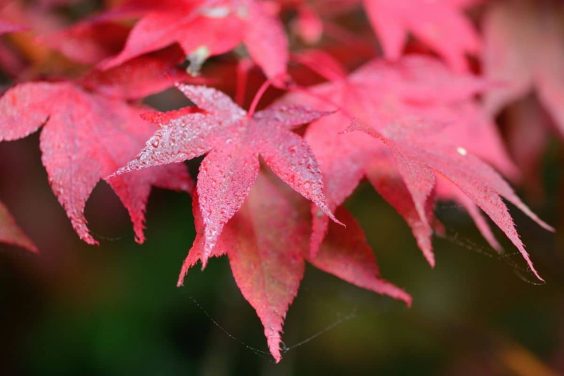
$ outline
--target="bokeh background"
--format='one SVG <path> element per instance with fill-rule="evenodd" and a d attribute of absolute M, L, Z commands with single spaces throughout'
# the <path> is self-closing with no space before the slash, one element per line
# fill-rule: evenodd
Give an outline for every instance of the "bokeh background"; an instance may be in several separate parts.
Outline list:
<path fill-rule="evenodd" d="M 449 203 L 440 205 L 437 212 L 448 228 L 445 238 L 435 238 L 438 262 L 434 271 L 425 263 L 404 221 L 365 184 L 346 205 L 358 216 L 378 256 L 383 275 L 409 291 L 415 300 L 410 310 L 398 302 L 356 288 L 309 267 L 298 297 L 288 314 L 284 338 L 288 350 L 280 364 L 275 366 L 268 355 L 259 320 L 237 290 L 225 259 L 214 259 L 204 272 L 193 271 L 182 288 L 175 287 L 179 267 L 194 237 L 189 196 L 157 189 L 152 195 L 148 213 L 147 244 L 135 246 L 126 214 L 107 186 L 99 184 L 86 209 L 94 234 L 103 241 L 100 247 L 88 247 L 79 241 L 50 190 L 40 160 L 37 135 L 22 141 L 0 144 L 0 194 L 22 226 L 41 247 L 39 256 L 2 244 L 0 254 L 0 375 L 172 375 L 290 375 L 337 374 L 372 375 L 378 374 L 435 375 L 564 375 L 564 190 L 562 149 L 555 141 L 546 153 L 541 174 L 543 194 L 527 198 L 537 212 L 558 228 L 556 235 L 545 232 L 515 211 L 517 225 L 547 283 L 539 286 L 524 270 L 524 264 L 507 242 L 505 255 L 498 258 L 477 233 L 467 216 Z"/>
<path fill-rule="evenodd" d="M 50 189 L 40 160 L 38 133 L 21 141 L 0 144 L 0 197 L 32 239 L 41 247 L 39 256 L 7 245 L 0 245 L 0 375 L 448 375 L 564 375 L 564 149 L 561 142 L 552 139 L 543 155 L 541 166 L 519 186 L 519 193 L 541 217 L 558 229 L 555 234 L 545 232 L 517 211 L 513 211 L 519 231 L 546 283 L 539 286 L 526 270 L 523 262 L 511 245 L 504 241 L 505 253 L 499 257 L 482 239 L 466 214 L 447 202 L 438 206 L 437 213 L 447 227 L 446 236 L 434 238 L 438 264 L 434 270 L 426 264 L 406 224 L 368 185 L 361 185 L 347 206 L 360 221 L 378 257 L 383 275 L 412 294 L 413 307 L 357 288 L 309 267 L 297 298 L 287 316 L 284 339 L 287 350 L 281 363 L 276 366 L 268 355 L 260 321 L 237 289 L 225 259 L 213 259 L 205 271 L 193 270 L 182 288 L 175 287 L 179 269 L 194 236 L 190 197 L 185 194 L 154 190 L 147 212 L 147 244 L 135 245 L 126 213 L 105 183 L 99 183 L 85 210 L 94 234 L 103 243 L 98 247 L 87 246 L 78 239 Z M 510 136 L 512 113 L 511 108 L 498 119 L 506 138 Z M 177 108 L 179 103 L 166 100 L 157 107 Z M 76 7 L 78 15 L 87 14 L 90 8 Z M 61 68 L 56 60 L 42 69 Z"/>

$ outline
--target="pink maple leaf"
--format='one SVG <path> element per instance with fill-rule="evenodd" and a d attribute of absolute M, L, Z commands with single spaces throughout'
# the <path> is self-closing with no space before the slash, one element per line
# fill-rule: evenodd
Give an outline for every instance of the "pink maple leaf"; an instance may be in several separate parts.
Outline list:
<path fill-rule="evenodd" d="M 562 105 L 564 101 L 564 28 L 562 21 L 564 7 L 560 2 L 538 1 L 507 1 L 503 2 L 492 2 L 484 18 L 484 71 L 487 78 L 500 84 L 490 90 L 485 97 L 485 104 L 494 115 L 508 104 L 527 95 L 535 88 L 541 102 L 552 116 L 562 137 L 564 137 L 564 111 Z"/>
<path fill-rule="evenodd" d="M 139 7 L 142 17 L 133 28 L 121 53 L 103 64 L 104 68 L 114 67 L 132 58 L 170 45 L 178 42 L 191 62 L 191 70 L 197 72 L 201 64 L 210 56 L 228 52 L 241 43 L 245 45 L 252 59 L 261 67 L 268 77 L 273 78 L 285 75 L 288 58 L 288 42 L 282 25 L 266 2 L 254 0 L 220 1 L 188 0 L 154 2 L 149 5 L 144 1 L 133 0 L 126 3 L 126 6 L 134 8 Z"/>
<path fill-rule="evenodd" d="M 318 268 L 360 287 L 401 300 L 410 306 L 412 298 L 404 291 L 382 278 L 373 253 L 366 240 L 360 227 L 349 213 L 342 209 L 337 212 L 347 227 L 332 223 L 328 235 L 315 258 L 310 256 L 308 242 L 311 225 L 307 208 L 300 197 L 271 175 L 259 173 L 255 184 L 242 208 L 226 225 L 211 255 L 218 257 L 227 254 L 234 278 L 245 299 L 253 306 L 264 327 L 264 332 L 271 353 L 277 362 L 281 360 L 281 334 L 286 313 L 295 297 L 304 274 L 306 260 Z M 195 194 L 193 206 L 197 236 L 183 266 L 179 281 L 180 286 L 188 271 L 203 257 L 205 246 L 204 223 Z"/>
<path fill-rule="evenodd" d="M 475 205 L 484 211 L 488 216 L 504 233 L 519 251 L 533 273 L 539 280 L 543 280 L 536 270 L 516 230 L 512 219 L 507 208 L 501 198 L 508 200 L 546 230 L 553 231 L 553 228 L 536 216 L 518 197 L 500 175 L 488 165 L 462 148 L 448 147 L 435 142 L 419 141 L 416 134 L 402 131 L 396 132 L 394 128 L 385 130 L 385 135 L 371 128 L 361 128 L 366 132 L 382 142 L 388 147 L 396 163 L 397 168 L 405 183 L 412 197 L 418 213 L 423 220 L 425 213 L 423 208 L 428 195 L 439 180 L 442 184 L 447 184 L 449 191 L 458 189 Z"/>
<path fill-rule="evenodd" d="M 322 108 L 340 106 L 340 112 L 316 121 L 308 128 L 306 139 L 311 146 L 326 180 L 326 190 L 331 209 L 338 206 L 351 194 L 365 175 L 376 189 L 408 222 L 425 256 L 431 265 L 435 264 L 430 238 L 433 232 L 434 220 L 431 210 L 436 197 L 456 200 L 469 210 L 479 229 L 495 248 L 499 247 L 477 207 L 481 208 L 510 238 L 533 268 L 514 228 L 512 220 L 499 196 L 504 197 L 547 228 L 518 198 L 497 173 L 486 164 L 471 154 L 475 154 L 511 171 L 513 167 L 502 148 L 493 123 L 489 122 L 473 99 L 474 95 L 488 86 L 485 82 L 469 75 L 454 74 L 431 58 L 408 57 L 396 64 L 373 62 L 359 69 L 348 77 L 336 74 L 342 78 L 309 89 L 312 94 L 291 94 L 287 101 L 298 101 Z M 328 221 L 314 208 L 312 247 L 313 253 L 323 238 L 327 228 Z M 345 133 L 353 117 L 356 124 L 380 136 L 373 140 L 361 133 Z M 455 168 L 457 165 L 468 170 L 466 174 Z M 442 155 L 434 155 L 433 150 L 441 151 Z M 466 115 L 460 120 L 461 113 Z"/>
<path fill-rule="evenodd" d="M 395 60 L 401 58 L 409 31 L 443 57 L 453 69 L 464 70 L 467 66 L 465 54 L 475 54 L 479 52 L 480 40 L 470 20 L 463 14 L 464 8 L 475 1 L 443 0 L 363 0 L 369 18 L 382 43 L 383 50 L 387 58 Z"/>
<path fill-rule="evenodd" d="M 178 85 L 180 90 L 204 112 L 195 114 L 191 109 L 176 111 L 170 116 L 159 116 L 157 121 L 161 127 L 148 141 L 138 157 L 119 170 L 118 174 L 150 167 L 189 160 L 207 153 L 200 167 L 197 185 L 199 200 L 205 226 L 205 251 L 202 260 L 207 260 L 225 224 L 239 210 L 255 181 L 259 170 L 259 154 L 276 174 L 296 191 L 311 201 L 327 215 L 334 218 L 326 203 L 321 176 L 315 159 L 309 147 L 302 138 L 292 132 L 293 128 L 322 117 L 326 112 L 311 111 L 298 106 L 287 106 L 271 107 L 256 113 L 253 106 L 248 113 L 235 104 L 229 97 L 217 90 L 202 86 Z"/>
<path fill-rule="evenodd" d="M 7 91 L 0 101 L 0 141 L 16 140 L 27 136 L 43 126 L 40 141 L 42 157 L 53 191 L 64 208 L 77 234 L 89 244 L 98 244 L 88 230 L 84 212 L 85 204 L 98 181 L 105 177 L 132 158 L 155 128 L 139 116 L 141 109 L 129 105 L 123 101 L 88 92 L 73 83 L 55 83 L 38 82 L 21 84 Z M 144 215 L 151 185 L 170 189 L 190 191 L 191 181 L 184 167 L 178 164 L 166 167 L 113 178 L 106 179 L 129 212 L 138 242 L 143 242 Z"/>
<path fill-rule="evenodd" d="M 175 45 L 168 48 L 132 59 L 114 68 L 103 70 L 92 70 L 79 80 L 81 85 L 106 96 L 128 99 L 139 99 L 156 93 L 171 87 L 177 82 L 203 83 L 206 79 L 190 77 L 179 65 L 185 59 L 182 51 Z"/>
<path fill-rule="evenodd" d="M 128 27 L 109 21 L 92 21 L 88 20 L 76 24 L 59 31 L 54 32 L 42 37 L 41 42 L 58 51 L 70 59 L 83 64 L 96 64 L 103 60 L 116 54 L 122 49 L 128 34 Z"/>

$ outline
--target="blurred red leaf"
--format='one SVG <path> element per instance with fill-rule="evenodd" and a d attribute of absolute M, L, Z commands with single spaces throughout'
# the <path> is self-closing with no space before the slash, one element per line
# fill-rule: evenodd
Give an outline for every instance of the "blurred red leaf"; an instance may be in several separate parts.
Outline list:
<path fill-rule="evenodd" d="M 18 226 L 6 207 L 0 201 L 0 241 L 5 243 L 18 246 L 28 250 L 32 252 L 39 252 L 36 246 Z"/>
<path fill-rule="evenodd" d="M 21 84 L 9 90 L 0 100 L 0 140 L 8 141 L 22 138 L 44 126 L 40 139 L 43 163 L 47 171 L 52 188 L 59 201 L 66 211 L 77 234 L 89 244 L 98 244 L 89 232 L 84 214 L 85 204 L 96 184 L 134 156 L 155 129 L 151 124 L 142 120 L 139 115 L 141 110 L 118 100 L 87 92 L 72 83 L 50 83 L 39 82 Z M 144 242 L 143 232 L 146 203 L 152 186 L 188 191 L 191 187 L 191 181 L 184 167 L 178 164 L 107 180 L 129 212 L 138 242 Z"/>
<path fill-rule="evenodd" d="M 564 97 L 564 5 L 560 2 L 538 0 L 540 1 L 516 1 L 492 2 L 484 18 L 484 71 L 487 78 L 498 83 L 497 87 L 490 89 L 485 97 L 485 104 L 494 115 L 508 104 L 527 95 L 531 91 L 535 89 L 541 102 L 552 116 L 562 137 L 564 137 L 564 111 L 562 105 Z"/>
<path fill-rule="evenodd" d="M 105 69 L 114 67 L 134 57 L 166 47 L 178 42 L 191 62 L 191 70 L 197 72 L 200 66 L 208 57 L 230 51 L 240 43 L 244 43 L 251 57 L 264 71 L 268 77 L 273 78 L 285 74 L 288 57 L 288 43 L 282 25 L 272 13 L 267 1 L 245 0 L 234 2 L 224 0 L 211 3 L 202 0 L 194 1 L 175 1 L 155 2 L 149 6 L 146 1 L 131 0 L 125 3 L 124 7 L 139 8 L 142 16 L 131 32 L 124 48 L 120 54 L 102 64 Z"/>
<path fill-rule="evenodd" d="M 474 55 L 479 52 L 480 40 L 470 20 L 463 14 L 464 8 L 476 1 L 444 0 L 429 1 L 425 0 L 363 0 L 369 18 L 382 43 L 383 50 L 387 58 L 395 60 L 401 58 L 409 31 L 443 57 L 453 69 L 462 70 L 467 68 L 466 57 L 467 53 Z"/>

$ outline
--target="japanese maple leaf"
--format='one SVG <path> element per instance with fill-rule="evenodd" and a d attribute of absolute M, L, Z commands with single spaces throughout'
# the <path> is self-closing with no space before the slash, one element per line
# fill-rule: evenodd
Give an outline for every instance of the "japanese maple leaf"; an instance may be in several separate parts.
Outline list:
<path fill-rule="evenodd" d="M 498 81 L 499 85 L 488 92 L 484 102 L 492 113 L 496 113 L 509 103 L 525 96 L 535 88 L 539 99 L 554 119 L 561 134 L 564 138 L 564 111 L 562 105 L 564 98 L 564 8 L 561 2 L 542 1 L 516 1 L 492 2 L 484 18 L 484 72 L 489 79 Z"/>
<path fill-rule="evenodd" d="M 122 25 L 109 21 L 94 21 L 89 20 L 75 24 L 72 26 L 40 38 L 45 43 L 52 48 L 59 51 L 67 57 L 77 62 L 85 64 L 95 64 L 120 52 L 124 44 L 128 34 L 128 28 Z"/>
<path fill-rule="evenodd" d="M 390 127 L 381 133 L 371 128 L 360 128 L 382 142 L 387 146 L 393 156 L 396 166 L 412 197 L 417 211 L 421 212 L 421 208 L 425 203 L 426 198 L 421 192 L 429 191 L 435 185 L 446 185 L 449 192 L 458 191 L 465 195 L 467 199 L 485 212 L 488 216 L 504 233 L 519 251 L 536 277 L 542 281 L 520 239 L 508 210 L 502 199 L 509 201 L 546 230 L 553 231 L 554 229 L 539 218 L 520 200 L 510 187 L 497 172 L 481 160 L 469 153 L 466 149 L 459 147 L 450 147 L 431 141 L 421 140 L 416 133 L 407 132 Z"/>
<path fill-rule="evenodd" d="M 335 67 L 325 75 L 333 77 L 333 81 L 308 89 L 312 94 L 291 94 L 284 101 L 307 103 L 320 109 L 339 106 L 342 111 L 314 122 L 307 130 L 306 138 L 320 164 L 320 168 L 325 177 L 326 192 L 331 208 L 338 206 L 352 193 L 362 178 L 367 177 L 378 193 L 400 213 L 411 227 L 420 248 L 431 265 L 435 264 L 431 240 L 435 221 L 432 210 L 435 196 L 458 201 L 467 208 L 481 231 L 494 247 L 499 248 L 475 204 L 447 189 L 435 190 L 435 178 L 412 180 L 418 187 L 410 187 L 405 181 L 408 171 L 400 171 L 396 165 L 397 157 L 384 145 L 363 134 L 350 133 L 343 134 L 349 126 L 351 118 L 380 130 L 393 123 L 411 130 L 413 134 L 463 148 L 480 156 L 508 173 L 514 172 L 514 167 L 505 153 L 495 127 L 472 97 L 488 87 L 484 81 L 467 74 L 454 74 L 437 60 L 420 56 L 409 56 L 394 64 L 377 61 L 368 64 L 346 77 L 343 71 Z M 327 229 L 327 219 L 314 208 L 312 251 L 315 252 Z M 318 96 L 324 98 L 326 102 L 317 100 Z"/>
<path fill-rule="evenodd" d="M 201 64 L 210 56 L 225 53 L 243 43 L 254 61 L 260 66 L 268 77 L 274 78 L 285 74 L 288 57 L 288 44 L 282 23 L 273 15 L 268 2 L 253 0 L 219 0 L 215 1 L 197 0 L 180 0 L 176 1 L 154 2 L 152 6 L 147 6 L 146 2 L 141 2 L 143 15 L 131 32 L 124 48 L 120 54 L 104 63 L 102 67 L 109 68 L 118 65 L 134 57 L 165 47 L 178 42 L 191 62 L 191 70 L 196 72 Z M 135 7 L 139 1 L 132 1 L 125 5 Z"/>
<path fill-rule="evenodd" d="M 80 79 L 81 85 L 106 96 L 129 99 L 139 99 L 157 93 L 173 86 L 177 82 L 204 83 L 206 79 L 190 77 L 179 65 L 185 59 L 182 52 L 176 45 L 171 47 L 135 58 L 114 68 L 103 70 L 92 70 Z"/>
<path fill-rule="evenodd" d="M 0 242 L 4 243 L 18 246 L 33 252 L 38 252 L 38 250 L 34 243 L 33 243 L 17 225 L 15 221 L 4 204 L 0 202 Z"/>
<path fill-rule="evenodd" d="M 179 89 L 204 112 L 195 114 L 190 107 L 167 114 L 159 114 L 154 120 L 162 126 L 148 141 L 137 158 L 118 171 L 120 173 L 192 159 L 207 153 L 200 167 L 197 186 L 205 228 L 205 243 L 204 262 L 210 254 L 225 224 L 239 210 L 255 181 L 259 170 L 259 155 L 263 158 L 266 164 L 284 181 L 296 191 L 311 201 L 325 214 L 334 218 L 326 203 L 321 175 L 316 161 L 309 147 L 302 138 L 292 132 L 293 128 L 320 118 L 325 112 L 310 111 L 298 106 L 271 107 L 256 113 L 252 109 L 248 113 L 235 104 L 228 96 L 214 89 L 203 86 L 177 85 Z"/>
<path fill-rule="evenodd" d="M 451 67 L 458 70 L 463 70 L 467 67 L 465 55 L 478 53 L 480 46 L 479 38 L 470 21 L 463 13 L 465 7 L 477 1 L 441 0 L 363 0 L 366 11 L 373 26 L 380 38 L 385 55 L 389 59 L 396 60 L 400 58 L 409 33 L 410 32 L 434 50 L 448 62 Z"/>
<path fill-rule="evenodd" d="M 264 333 L 271 353 L 277 362 L 281 360 L 281 334 L 284 320 L 289 307 L 296 296 L 303 276 L 306 261 L 318 268 L 357 286 L 404 301 L 408 306 L 411 302 L 411 297 L 401 289 L 381 278 L 375 257 L 363 234 L 362 230 L 349 213 L 340 208 L 338 215 L 346 224 L 346 228 L 336 224 L 332 225 L 328 235 L 315 258 L 310 257 L 308 246 L 310 227 L 307 205 L 303 205 L 302 199 L 271 175 L 259 173 L 255 184 L 242 208 L 227 224 L 212 253 L 216 257 L 227 254 L 234 278 L 243 296 L 254 308 L 264 327 Z M 197 236 L 183 266 L 179 281 L 180 286 L 189 269 L 204 257 L 205 249 L 204 221 L 195 194 L 193 207 Z"/>
<path fill-rule="evenodd" d="M 7 91 L 0 101 L 0 141 L 18 140 L 43 127 L 40 139 L 43 163 L 46 169 L 52 189 L 69 217 L 72 225 L 80 238 L 90 244 L 97 243 L 88 230 L 84 212 L 86 201 L 99 180 L 109 175 L 119 167 L 131 159 L 155 129 L 151 124 L 142 120 L 139 115 L 141 110 L 120 100 L 85 91 L 78 86 L 69 82 L 54 83 L 37 82 L 21 84 Z M 183 165 L 173 165 L 106 180 L 118 196 L 128 211 L 133 224 L 137 242 L 143 242 L 144 213 L 151 186 L 188 191 L 192 184 Z"/>

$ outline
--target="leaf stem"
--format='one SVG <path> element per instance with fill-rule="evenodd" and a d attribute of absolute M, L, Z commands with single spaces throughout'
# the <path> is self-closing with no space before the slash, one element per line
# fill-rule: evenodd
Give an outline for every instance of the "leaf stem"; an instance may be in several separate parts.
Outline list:
<path fill-rule="evenodd" d="M 267 89 L 271 86 L 272 82 L 271 79 L 267 79 L 261 86 L 258 90 L 254 97 L 252 102 L 249 108 L 247 116 L 249 119 L 253 117 L 259 102 L 265 93 Z"/>

